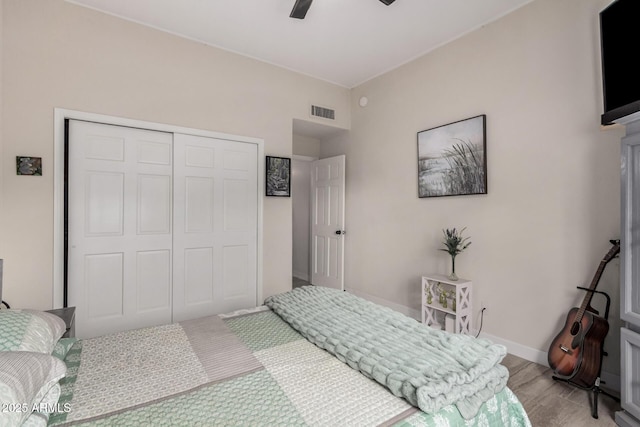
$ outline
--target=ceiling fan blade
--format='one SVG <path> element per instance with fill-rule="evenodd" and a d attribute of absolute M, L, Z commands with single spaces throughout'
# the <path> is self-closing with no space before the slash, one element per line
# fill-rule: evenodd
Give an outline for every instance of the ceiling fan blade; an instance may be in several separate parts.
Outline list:
<path fill-rule="evenodd" d="M 296 0 L 294 6 L 290 15 L 291 18 L 304 19 L 309 8 L 313 0 Z"/>
<path fill-rule="evenodd" d="M 392 4 L 395 0 L 379 0 L 383 3 L 388 6 Z"/>

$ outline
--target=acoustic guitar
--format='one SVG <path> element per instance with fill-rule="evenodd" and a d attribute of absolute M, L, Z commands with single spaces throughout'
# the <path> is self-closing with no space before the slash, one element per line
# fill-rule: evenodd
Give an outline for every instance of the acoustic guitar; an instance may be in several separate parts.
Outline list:
<path fill-rule="evenodd" d="M 589 387 L 593 386 L 600 372 L 602 353 L 604 341 L 609 329 L 609 325 L 606 319 L 599 317 L 597 311 L 590 306 L 594 291 L 601 277 L 606 266 L 620 251 L 620 240 L 612 240 L 612 247 L 601 261 L 581 306 L 572 308 L 568 314 L 564 327 L 551 343 L 548 354 L 548 363 L 557 378 L 568 380 L 583 387 Z"/>

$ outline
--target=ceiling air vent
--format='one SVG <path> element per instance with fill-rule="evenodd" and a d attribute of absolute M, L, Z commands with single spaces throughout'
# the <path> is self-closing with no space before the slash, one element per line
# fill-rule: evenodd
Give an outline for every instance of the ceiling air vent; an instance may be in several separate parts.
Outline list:
<path fill-rule="evenodd" d="M 331 120 L 335 120 L 335 110 L 315 105 L 311 105 L 311 116 L 314 117 L 318 117 Z"/>

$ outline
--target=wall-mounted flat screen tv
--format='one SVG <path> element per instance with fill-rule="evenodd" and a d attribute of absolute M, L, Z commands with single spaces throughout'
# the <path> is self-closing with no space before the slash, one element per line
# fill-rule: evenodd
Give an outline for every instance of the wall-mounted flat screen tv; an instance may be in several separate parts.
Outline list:
<path fill-rule="evenodd" d="M 601 124 L 606 125 L 635 118 L 636 114 L 640 120 L 640 73 L 638 69 L 636 56 L 640 48 L 640 32 L 637 27 L 640 16 L 640 0 L 616 0 L 600 13 L 600 30 L 603 84 L 604 112 L 601 118 Z"/>

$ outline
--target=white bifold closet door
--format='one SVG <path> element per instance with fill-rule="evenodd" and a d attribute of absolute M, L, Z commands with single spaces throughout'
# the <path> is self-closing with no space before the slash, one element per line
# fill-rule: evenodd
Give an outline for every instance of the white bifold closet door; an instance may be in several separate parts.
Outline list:
<path fill-rule="evenodd" d="M 178 321 L 255 306 L 257 295 L 257 145 L 195 136 L 176 134 L 174 138 L 175 165 L 174 186 L 174 255 L 173 320 Z"/>
<path fill-rule="evenodd" d="M 68 186 L 68 305 L 76 307 L 76 336 L 86 338 L 131 329 L 167 323 L 256 305 L 257 193 L 257 147 L 253 144 L 71 120 L 69 126 Z"/>

